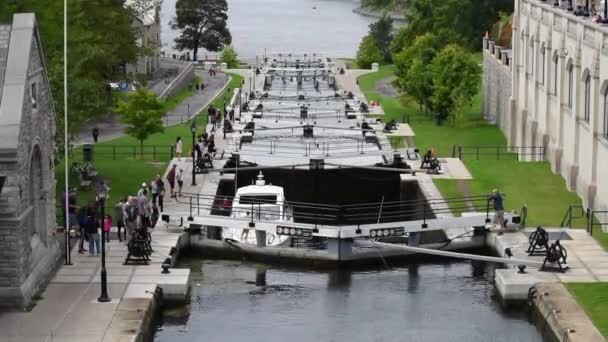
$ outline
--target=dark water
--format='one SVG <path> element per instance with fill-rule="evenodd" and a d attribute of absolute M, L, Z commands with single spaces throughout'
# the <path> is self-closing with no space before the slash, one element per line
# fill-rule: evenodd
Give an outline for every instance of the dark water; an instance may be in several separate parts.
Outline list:
<path fill-rule="evenodd" d="M 317 53 L 333 57 L 347 57 L 354 56 L 362 37 L 368 33 L 368 25 L 374 20 L 351 12 L 359 5 L 359 0 L 228 0 L 229 12 L 229 25 L 233 38 L 233 44 L 241 57 L 263 56 L 266 48 L 266 53 Z M 170 28 L 169 21 L 175 16 L 175 0 L 164 0 L 161 12 L 163 49 L 169 53 L 173 50 L 173 40 L 178 34 Z"/>
<path fill-rule="evenodd" d="M 179 311 L 168 312 L 158 329 L 155 341 L 261 341 L 319 342 L 324 341 L 513 341 L 543 341 L 533 325 L 529 324 L 524 313 L 504 312 L 494 298 L 493 279 L 493 266 L 482 263 L 457 262 L 439 259 L 432 263 L 414 263 L 386 270 L 366 272 L 305 272 L 275 268 L 243 262 L 191 260 L 185 263 L 194 270 L 193 279 L 192 302 L 186 315 L 180 318 Z"/>

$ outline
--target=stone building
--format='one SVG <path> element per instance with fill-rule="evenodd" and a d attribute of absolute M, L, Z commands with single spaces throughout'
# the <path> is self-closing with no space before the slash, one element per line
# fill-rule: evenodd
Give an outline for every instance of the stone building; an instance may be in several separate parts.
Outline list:
<path fill-rule="evenodd" d="M 597 210 L 608 210 L 608 133 L 608 26 L 594 22 L 591 18 L 575 15 L 573 11 L 568 11 L 567 1 L 515 0 L 512 49 L 507 51 L 486 40 L 484 52 L 484 116 L 496 118 L 511 146 L 545 146 L 545 157 L 551 164 L 552 170 L 565 178 L 568 187 L 579 194 L 585 206 Z M 510 84 L 512 89 L 500 89 Z M 503 100 L 510 95 L 509 101 Z"/>
<path fill-rule="evenodd" d="M 134 10 L 135 14 L 133 21 L 133 26 L 135 27 L 137 36 L 137 43 L 148 50 L 146 54 L 141 55 L 136 63 L 127 65 L 127 74 L 141 74 L 150 75 L 155 73 L 160 67 L 161 35 L 160 7 L 161 3 L 159 0 L 154 0 L 152 5 L 146 8 L 139 8 L 136 0 L 126 0 L 125 6 L 130 7 Z"/>
<path fill-rule="evenodd" d="M 45 60 L 34 14 L 15 14 L 11 23 L 0 24 L 0 177 L 4 182 L 0 195 L 0 307 L 22 308 L 27 306 L 35 294 L 48 280 L 61 260 L 63 245 L 60 238 L 56 237 L 54 145 L 55 121 L 53 104 L 47 74 Z"/>

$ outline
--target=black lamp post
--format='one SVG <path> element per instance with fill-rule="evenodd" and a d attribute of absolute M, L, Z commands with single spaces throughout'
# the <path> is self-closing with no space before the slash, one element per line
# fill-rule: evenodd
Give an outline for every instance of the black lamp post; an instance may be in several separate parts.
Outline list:
<path fill-rule="evenodd" d="M 101 278 L 101 294 L 98 298 L 98 302 L 110 302 L 111 300 L 108 294 L 107 289 L 107 276 L 105 264 L 105 244 L 106 238 L 104 226 L 104 213 L 105 201 L 108 195 L 109 189 L 106 184 L 102 181 L 99 187 L 97 194 L 97 200 L 99 204 L 100 208 L 101 237 L 101 255 L 102 259 Z"/>
<path fill-rule="evenodd" d="M 195 168 L 196 163 L 196 160 L 195 143 L 196 145 L 195 136 L 197 128 L 196 126 L 196 122 L 193 118 L 191 127 L 192 139 L 192 181 L 191 186 L 197 186 L 195 178 L 196 172 L 196 166 Z"/>

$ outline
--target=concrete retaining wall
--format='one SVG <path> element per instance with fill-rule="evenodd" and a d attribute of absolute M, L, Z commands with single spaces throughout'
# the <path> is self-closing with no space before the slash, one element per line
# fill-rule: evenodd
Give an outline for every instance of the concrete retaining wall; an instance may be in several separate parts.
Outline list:
<path fill-rule="evenodd" d="M 191 62 L 185 62 L 176 60 L 168 59 L 161 59 L 161 64 L 165 67 L 175 67 L 179 68 L 179 73 L 177 77 L 171 81 L 171 82 L 163 92 L 159 96 L 160 98 L 165 99 L 174 95 L 178 93 L 182 89 L 187 86 L 192 82 L 195 76 L 195 64 Z"/>
<path fill-rule="evenodd" d="M 509 100 L 511 96 L 512 88 L 511 69 L 495 56 L 488 50 L 483 49 L 483 77 L 482 81 L 483 103 L 482 114 L 484 119 L 489 122 L 497 124 L 505 136 L 508 136 L 509 122 Z"/>

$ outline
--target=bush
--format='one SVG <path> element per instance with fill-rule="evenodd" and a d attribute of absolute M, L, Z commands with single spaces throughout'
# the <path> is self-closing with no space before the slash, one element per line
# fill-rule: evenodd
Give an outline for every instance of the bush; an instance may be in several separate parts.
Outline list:
<path fill-rule="evenodd" d="M 238 55 L 232 46 L 230 45 L 231 46 L 226 46 L 222 52 L 220 58 L 223 63 L 226 63 L 228 68 L 233 69 L 238 68 L 239 64 L 238 57 Z"/>
<path fill-rule="evenodd" d="M 357 56 L 356 61 L 358 66 L 363 69 L 369 69 L 373 63 L 380 62 L 384 59 L 383 53 L 377 45 L 373 37 L 368 35 L 363 38 L 361 43 L 357 52 Z"/>

